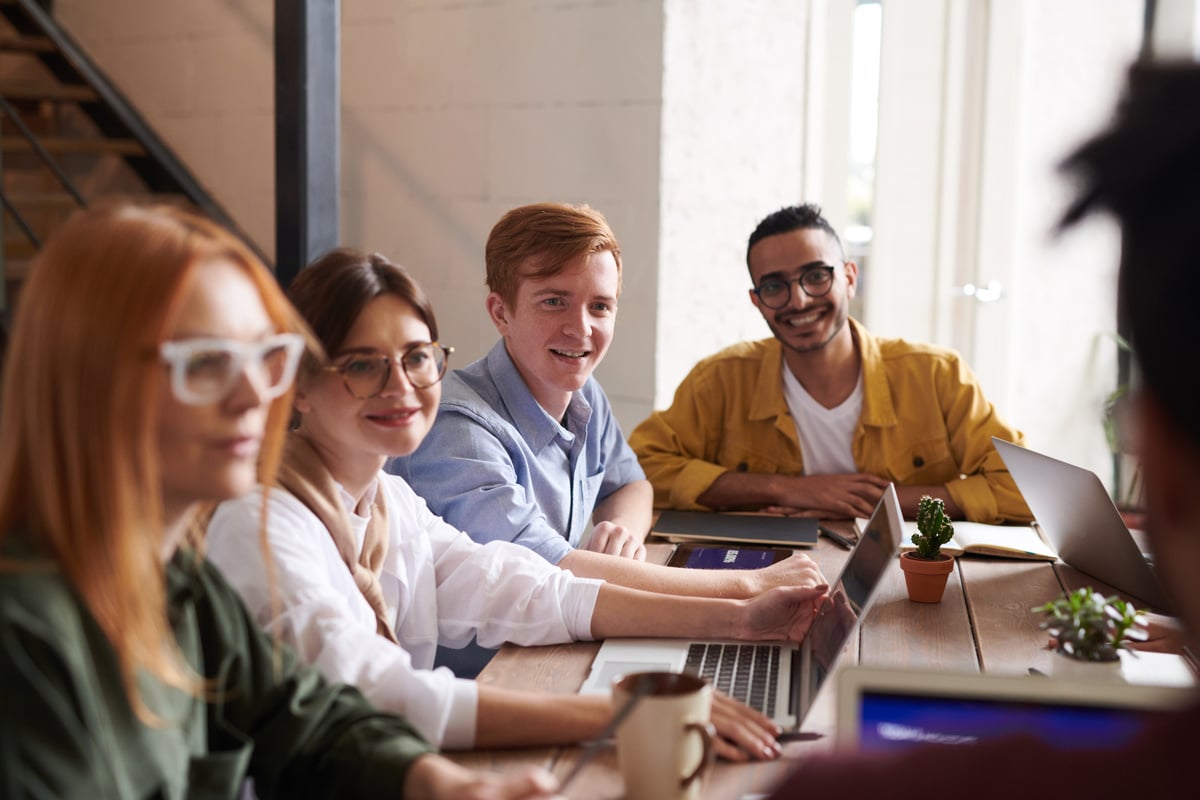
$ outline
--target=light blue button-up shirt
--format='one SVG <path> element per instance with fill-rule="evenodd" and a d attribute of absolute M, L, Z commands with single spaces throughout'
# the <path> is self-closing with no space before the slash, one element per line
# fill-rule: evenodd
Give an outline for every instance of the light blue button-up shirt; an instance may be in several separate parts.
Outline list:
<path fill-rule="evenodd" d="M 393 459 L 387 470 L 404 478 L 433 511 L 477 541 L 507 540 L 522 544 L 556 564 L 577 545 L 589 523 L 595 505 L 626 484 L 645 477 L 636 457 L 626 442 L 604 392 L 593 377 L 573 395 L 567 408 L 565 428 L 539 405 L 518 372 L 501 339 L 484 358 L 446 375 L 438 417 L 431 431 L 414 455 Z"/>

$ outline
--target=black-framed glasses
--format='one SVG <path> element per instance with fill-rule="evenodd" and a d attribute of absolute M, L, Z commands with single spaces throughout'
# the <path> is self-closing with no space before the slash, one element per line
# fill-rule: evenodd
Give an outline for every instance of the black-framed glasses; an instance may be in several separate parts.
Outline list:
<path fill-rule="evenodd" d="M 752 289 L 762 303 L 769 308 L 774 309 L 782 308 L 790 301 L 792 283 L 797 284 L 809 297 L 818 298 L 827 295 L 831 290 L 836 267 L 825 264 L 818 264 L 807 267 L 800 275 L 791 278 L 777 277 L 769 277 Z"/>
<path fill-rule="evenodd" d="M 393 365 L 399 365 L 410 384 L 417 389 L 428 388 L 438 383 L 446 372 L 449 355 L 455 351 L 453 347 L 441 345 L 437 342 L 419 342 L 409 346 L 398 357 L 384 354 L 355 354 L 347 357 L 339 363 L 323 367 L 325 371 L 338 372 L 348 392 L 357 399 L 369 399 L 381 393 L 391 378 Z"/>
<path fill-rule="evenodd" d="M 222 401 L 232 390 L 246 368 L 254 369 L 261 383 L 261 389 L 269 400 L 279 396 L 291 387 L 305 343 L 303 337 L 294 333 L 280 333 L 259 342 L 250 343 L 221 338 L 198 338 L 163 342 L 159 348 L 159 356 L 170 368 L 171 389 L 177 401 L 190 405 L 205 405 Z"/>

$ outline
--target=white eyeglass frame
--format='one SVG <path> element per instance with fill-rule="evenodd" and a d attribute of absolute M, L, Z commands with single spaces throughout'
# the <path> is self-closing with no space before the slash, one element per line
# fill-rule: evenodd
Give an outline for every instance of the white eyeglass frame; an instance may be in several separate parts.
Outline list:
<path fill-rule="evenodd" d="M 304 338 L 300 334 L 287 332 L 274 335 L 259 342 L 249 343 L 225 338 L 201 338 L 167 341 L 159 346 L 159 356 L 169 368 L 172 393 L 179 402 L 189 405 L 206 405 L 219 402 L 228 396 L 244 372 L 248 364 L 254 366 L 260 378 L 259 388 L 269 400 L 279 397 L 289 389 L 294 381 L 305 346 Z M 223 385 L 209 393 L 197 393 L 188 387 L 187 378 L 188 363 L 196 354 L 210 352 L 220 352 L 231 356 L 231 367 Z M 283 347 L 287 358 L 281 378 L 275 386 L 269 385 L 264 359 L 268 352 Z"/>

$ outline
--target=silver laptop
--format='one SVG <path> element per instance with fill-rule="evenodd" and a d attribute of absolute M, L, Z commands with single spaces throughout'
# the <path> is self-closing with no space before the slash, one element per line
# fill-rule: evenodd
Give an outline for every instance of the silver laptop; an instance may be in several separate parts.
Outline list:
<path fill-rule="evenodd" d="M 1117 681 L 1071 681 L 1055 678 L 870 667 L 848 667 L 839 672 L 837 690 L 837 739 L 842 743 L 864 751 L 885 751 L 903 749 L 924 743 L 973 744 L 987 739 L 1017 735 L 1033 736 L 1053 747 L 1120 747 L 1139 734 L 1156 714 L 1185 707 L 1197 696 L 1191 687 L 1136 684 Z"/>
<path fill-rule="evenodd" d="M 607 639 L 600 648 L 580 693 L 610 693 L 612 681 L 620 675 L 644 671 L 691 671 L 710 679 L 717 689 L 765 713 L 784 729 L 798 728 L 839 655 L 857 631 L 884 573 L 896 556 L 903 532 L 903 518 L 893 484 L 889 484 L 831 589 L 829 599 L 812 624 L 808 634 L 799 646 L 789 643 L 754 643 L 719 641 L 690 641 L 683 639 Z"/>
<path fill-rule="evenodd" d="M 1099 478 L 1092 472 L 1009 442 L 993 437 L 994 443 L 1044 535 L 1063 561 L 1075 568 L 1162 611 L 1169 610 L 1170 604 L 1167 595 L 1149 563 L 1141 552 Z"/>

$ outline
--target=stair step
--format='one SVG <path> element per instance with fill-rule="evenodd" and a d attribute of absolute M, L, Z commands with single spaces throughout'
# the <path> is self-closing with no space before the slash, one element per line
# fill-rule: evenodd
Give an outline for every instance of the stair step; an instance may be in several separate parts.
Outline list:
<path fill-rule="evenodd" d="M 111 154 L 125 156 L 145 156 L 144 148 L 134 139 L 86 139 L 59 137 L 48 137 L 39 139 L 40 144 L 51 154 L 81 154 L 96 155 Z M 32 152 L 32 146 L 23 136 L 4 136 L 0 141 L 0 153 L 25 153 Z"/>
<path fill-rule="evenodd" d="M 22 282 L 27 278 L 32 261 L 32 258 L 10 259 L 6 256 L 5 263 L 5 280 L 12 282 Z"/>
<path fill-rule="evenodd" d="M 77 201 L 71 196 L 63 191 L 15 191 L 6 193 L 10 203 L 20 211 L 31 210 L 48 210 L 71 209 L 77 207 Z"/>
<path fill-rule="evenodd" d="M 56 48 L 49 38 L 34 36 L 22 36 L 10 34 L 0 34 L 0 52 L 43 53 L 55 52 Z"/>
<path fill-rule="evenodd" d="M 76 85 L 45 86 L 24 84 L 0 84 L 0 96 L 10 100 L 27 100 L 61 102 L 97 102 L 97 96 L 89 87 Z"/>
<path fill-rule="evenodd" d="M 7 192 L 7 198 L 18 211 L 35 210 L 73 210 L 79 206 L 74 197 L 60 190 L 22 190 Z M 115 195 L 107 194 L 100 198 L 87 198 L 89 205 L 95 202 L 118 202 L 142 205 L 158 204 L 194 208 L 186 196 L 172 193 L 138 192 L 122 192 Z"/>
<path fill-rule="evenodd" d="M 36 254 L 38 249 L 29 240 L 19 233 L 15 232 L 9 234 L 4 245 L 5 262 L 10 271 L 16 265 L 32 259 Z"/>

